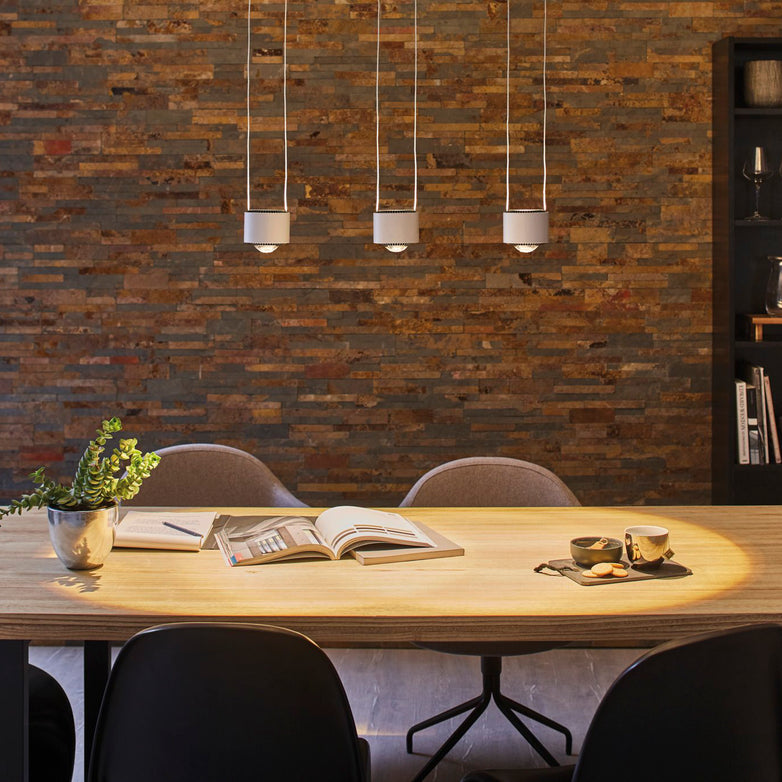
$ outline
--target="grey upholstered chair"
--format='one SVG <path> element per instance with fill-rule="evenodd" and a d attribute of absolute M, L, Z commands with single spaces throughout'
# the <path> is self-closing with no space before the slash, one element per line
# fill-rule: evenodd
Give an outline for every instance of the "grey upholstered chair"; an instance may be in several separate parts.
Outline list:
<path fill-rule="evenodd" d="M 305 503 L 296 498 L 269 469 L 263 462 L 247 452 L 226 445 L 197 443 L 171 446 L 156 451 L 162 460 L 144 482 L 135 498 L 122 505 L 149 506 L 227 506 L 306 507 Z"/>
<path fill-rule="evenodd" d="M 399 507 L 541 507 L 576 506 L 580 504 L 576 497 L 558 477 L 543 467 L 517 459 L 497 457 L 472 457 L 451 461 L 434 468 L 422 476 L 408 492 Z M 557 761 L 518 716 L 523 716 L 562 733 L 565 737 L 567 755 L 572 751 L 572 735 L 566 727 L 504 695 L 500 690 L 502 657 L 534 653 L 555 648 L 564 644 L 522 642 L 487 642 L 461 644 L 457 642 L 419 644 L 424 648 L 448 653 L 480 656 L 483 685 L 481 694 L 470 700 L 414 725 L 407 733 L 407 752 L 413 752 L 412 739 L 414 733 L 469 711 L 468 715 L 424 766 L 414 780 L 422 780 L 456 744 L 494 699 L 499 709 L 549 766 L 558 766 Z"/>

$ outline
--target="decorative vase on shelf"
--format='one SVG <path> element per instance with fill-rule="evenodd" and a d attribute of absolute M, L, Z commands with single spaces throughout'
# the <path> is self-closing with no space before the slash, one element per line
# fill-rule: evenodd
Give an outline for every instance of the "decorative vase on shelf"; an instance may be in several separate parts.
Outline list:
<path fill-rule="evenodd" d="M 771 266 L 766 289 L 765 302 L 765 310 L 768 315 L 782 316 L 782 256 L 767 256 Z"/>
<path fill-rule="evenodd" d="M 113 504 L 107 507 L 90 510 L 64 510 L 48 507 L 49 534 L 55 553 L 67 568 L 75 570 L 92 569 L 102 566 L 113 546 L 115 529 L 118 518 L 118 504 Z"/>

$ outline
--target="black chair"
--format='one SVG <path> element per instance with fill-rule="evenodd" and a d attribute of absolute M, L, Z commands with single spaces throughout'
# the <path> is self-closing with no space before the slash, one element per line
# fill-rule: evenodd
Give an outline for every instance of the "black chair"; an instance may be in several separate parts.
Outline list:
<path fill-rule="evenodd" d="M 67 695 L 57 680 L 47 672 L 29 663 L 28 668 L 28 694 L 29 782 L 71 782 L 73 772 L 76 742 L 76 735 L 72 709 Z"/>
<path fill-rule="evenodd" d="M 350 707 L 338 675 L 325 653 L 305 636 L 284 629 L 257 625 L 187 623 L 158 626 L 137 634 L 121 649 L 109 679 L 98 719 L 87 782 L 260 782 L 264 780 L 317 780 L 324 782 L 366 782 L 369 778 L 369 752 L 367 742 L 358 738 Z"/>
<path fill-rule="evenodd" d="M 766 624 L 709 633 L 666 643 L 652 650 L 628 667 L 607 691 L 588 729 L 576 767 L 471 772 L 461 782 L 596 782 L 618 777 L 636 782 L 691 782 L 702 779 L 711 782 L 778 782 L 782 777 L 782 626 Z"/>
<path fill-rule="evenodd" d="M 580 504 L 568 487 L 552 472 L 538 465 L 517 459 L 500 457 L 471 457 L 447 462 L 425 473 L 408 492 L 399 507 L 439 506 L 444 507 L 511 507 L 576 506 Z M 406 742 L 408 754 L 413 752 L 413 735 L 419 731 L 464 713 L 469 714 L 422 768 L 414 782 L 419 782 L 437 765 L 464 735 L 493 700 L 508 720 L 550 767 L 559 763 L 520 718 L 524 717 L 542 724 L 565 735 L 565 753 L 571 754 L 573 737 L 567 727 L 506 696 L 500 689 L 502 657 L 535 653 L 563 646 L 557 643 L 510 642 L 500 643 L 488 641 L 468 644 L 455 642 L 418 644 L 424 648 L 453 654 L 481 656 L 482 692 L 474 698 L 414 725 L 407 733 Z"/>

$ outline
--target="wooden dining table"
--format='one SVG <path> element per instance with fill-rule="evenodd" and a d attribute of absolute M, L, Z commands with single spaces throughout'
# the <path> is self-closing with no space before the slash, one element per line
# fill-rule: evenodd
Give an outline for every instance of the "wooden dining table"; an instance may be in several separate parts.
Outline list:
<path fill-rule="evenodd" d="M 28 643 L 85 642 L 85 735 L 89 740 L 109 667 L 109 643 L 121 643 L 139 630 L 162 623 L 190 621 L 267 623 L 301 631 L 323 646 L 387 646 L 439 641 L 560 641 L 606 645 L 649 644 L 697 632 L 767 621 L 782 622 L 782 509 L 775 506 L 636 506 L 628 507 L 510 508 L 405 508 L 403 514 L 430 527 L 465 548 L 463 556 L 362 566 L 349 555 L 341 560 L 297 560 L 229 568 L 218 551 L 181 552 L 114 548 L 103 566 L 92 571 L 70 571 L 59 562 L 49 542 L 45 511 L 33 511 L 4 520 L 0 533 L 0 703 L 0 780 L 26 782 L 26 674 Z M 569 557 L 569 540 L 588 535 L 622 538 L 625 527 L 644 524 L 668 527 L 675 560 L 693 571 L 685 577 L 584 585 L 550 571 L 536 572 L 538 564 Z M 218 513 L 276 515 L 287 512 L 279 508 L 217 508 Z M 297 508 L 290 515 L 317 515 L 318 510 Z"/>

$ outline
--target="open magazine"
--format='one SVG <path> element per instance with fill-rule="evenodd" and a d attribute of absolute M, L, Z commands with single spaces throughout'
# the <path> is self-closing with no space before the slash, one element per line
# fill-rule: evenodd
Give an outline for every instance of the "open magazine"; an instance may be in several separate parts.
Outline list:
<path fill-rule="evenodd" d="M 215 533 L 215 540 L 227 563 L 232 566 L 263 563 L 276 560 L 309 557 L 325 557 L 336 560 L 348 552 L 363 546 L 371 546 L 379 544 L 409 547 L 436 547 L 435 542 L 414 524 L 396 513 L 351 506 L 339 506 L 325 510 L 315 518 L 300 516 L 230 516 L 223 527 Z"/>

